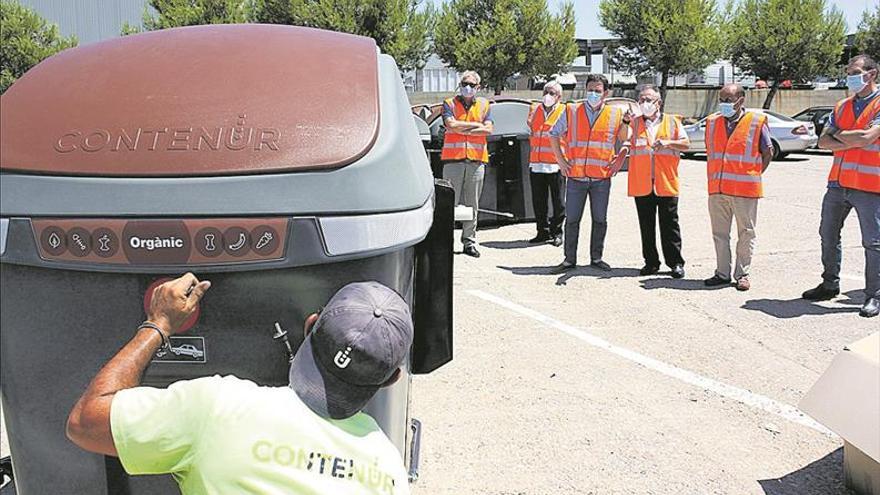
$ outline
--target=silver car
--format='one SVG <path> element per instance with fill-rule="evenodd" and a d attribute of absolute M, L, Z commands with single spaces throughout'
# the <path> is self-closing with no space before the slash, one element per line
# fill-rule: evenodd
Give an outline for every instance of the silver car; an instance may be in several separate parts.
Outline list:
<path fill-rule="evenodd" d="M 761 109 L 746 109 L 750 111 L 766 114 L 774 149 L 774 159 L 785 158 L 789 153 L 803 151 L 816 146 L 818 139 L 813 123 L 799 121 L 775 112 Z M 690 141 L 690 149 L 685 156 L 706 152 L 705 137 L 706 117 L 696 123 L 685 127 Z"/>

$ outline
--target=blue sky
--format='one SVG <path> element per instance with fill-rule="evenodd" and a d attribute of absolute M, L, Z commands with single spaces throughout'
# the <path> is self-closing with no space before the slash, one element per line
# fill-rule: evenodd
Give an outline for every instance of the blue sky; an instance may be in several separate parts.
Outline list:
<path fill-rule="evenodd" d="M 574 0 L 577 19 L 577 38 L 606 38 L 610 35 L 598 24 L 598 7 L 600 0 Z M 861 18 L 862 12 L 869 8 L 875 8 L 879 0 L 829 0 L 829 3 L 833 4 L 844 13 L 848 26 L 847 34 L 855 31 Z M 547 0 L 554 10 L 560 4 L 559 0 Z"/>
<path fill-rule="evenodd" d="M 598 6 L 601 0 L 571 0 L 574 2 L 577 21 L 577 29 L 576 34 L 578 38 L 606 38 L 610 35 L 598 24 Z M 834 5 L 844 13 L 848 25 L 847 34 L 855 31 L 861 18 L 862 12 L 870 8 L 875 8 L 880 0 L 827 0 Z M 547 0 L 552 9 L 556 10 L 561 3 L 561 0 Z M 427 0 L 437 5 L 442 4 L 445 0 Z M 719 0 L 719 5 L 724 4 L 724 0 Z"/>

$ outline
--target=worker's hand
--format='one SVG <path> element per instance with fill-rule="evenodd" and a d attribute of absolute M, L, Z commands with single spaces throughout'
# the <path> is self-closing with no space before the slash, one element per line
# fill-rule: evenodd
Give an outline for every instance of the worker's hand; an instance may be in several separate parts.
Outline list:
<path fill-rule="evenodd" d="M 628 153 L 628 148 L 621 148 L 620 152 L 611 159 L 608 165 L 610 169 L 611 176 L 615 176 L 622 168 L 627 157 Z"/>
<path fill-rule="evenodd" d="M 170 335 L 179 334 L 181 326 L 191 315 L 195 310 L 200 300 L 212 284 L 208 281 L 200 281 L 191 273 L 187 273 L 179 278 L 164 283 L 155 288 L 148 313 L 148 320 L 156 324 Z"/>
<path fill-rule="evenodd" d="M 569 176 L 571 168 L 571 164 L 567 160 L 563 160 L 563 161 L 559 163 L 560 169 L 561 170 L 563 175 L 567 177 Z"/>
<path fill-rule="evenodd" d="M 654 150 L 661 150 L 669 148 L 671 141 L 666 139 L 659 139 L 654 142 L 654 147 L 653 145 Z"/>

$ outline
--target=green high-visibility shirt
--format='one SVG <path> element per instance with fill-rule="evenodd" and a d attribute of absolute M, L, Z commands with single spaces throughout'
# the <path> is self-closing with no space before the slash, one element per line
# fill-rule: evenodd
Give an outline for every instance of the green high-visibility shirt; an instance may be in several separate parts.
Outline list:
<path fill-rule="evenodd" d="M 326 419 L 316 414 L 288 387 L 265 387 L 231 376 L 214 376 L 174 383 L 166 389 L 139 387 L 116 392 L 111 408 L 111 426 L 113 439 L 122 465 L 130 475 L 172 473 L 184 495 L 207 494 L 369 494 L 394 495 L 409 494 L 408 479 L 400 453 L 370 416 L 360 413 L 343 420 Z"/>

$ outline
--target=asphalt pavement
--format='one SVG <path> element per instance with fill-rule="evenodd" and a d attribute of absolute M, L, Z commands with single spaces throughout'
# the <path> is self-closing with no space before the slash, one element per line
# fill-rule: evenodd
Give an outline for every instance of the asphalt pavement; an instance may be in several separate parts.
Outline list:
<path fill-rule="evenodd" d="M 533 223 L 479 230 L 482 258 L 455 257 L 455 357 L 452 363 L 430 375 L 414 378 L 412 414 L 423 422 L 421 478 L 414 486 L 415 494 L 723 494 L 808 495 L 843 494 L 842 440 L 796 409 L 798 402 L 843 346 L 880 329 L 880 319 L 861 319 L 864 256 L 854 212 L 844 228 L 843 294 L 832 302 L 812 303 L 800 299 L 801 292 L 820 282 L 819 212 L 832 155 L 818 151 L 773 162 L 765 177 L 765 196 L 760 203 L 750 292 L 738 292 L 733 288 L 707 289 L 701 281 L 713 274 L 715 258 L 708 217 L 705 159 L 682 160 L 680 214 L 687 274 L 678 281 L 668 275 L 638 276 L 642 261 L 635 205 L 626 194 L 625 172 L 613 181 L 605 259 L 614 269 L 607 273 L 584 266 L 562 275 L 551 274 L 551 267 L 562 261 L 562 249 L 548 245 L 532 246 L 524 242 L 535 234 Z M 582 223 L 579 262 L 588 262 L 589 217 Z"/>

